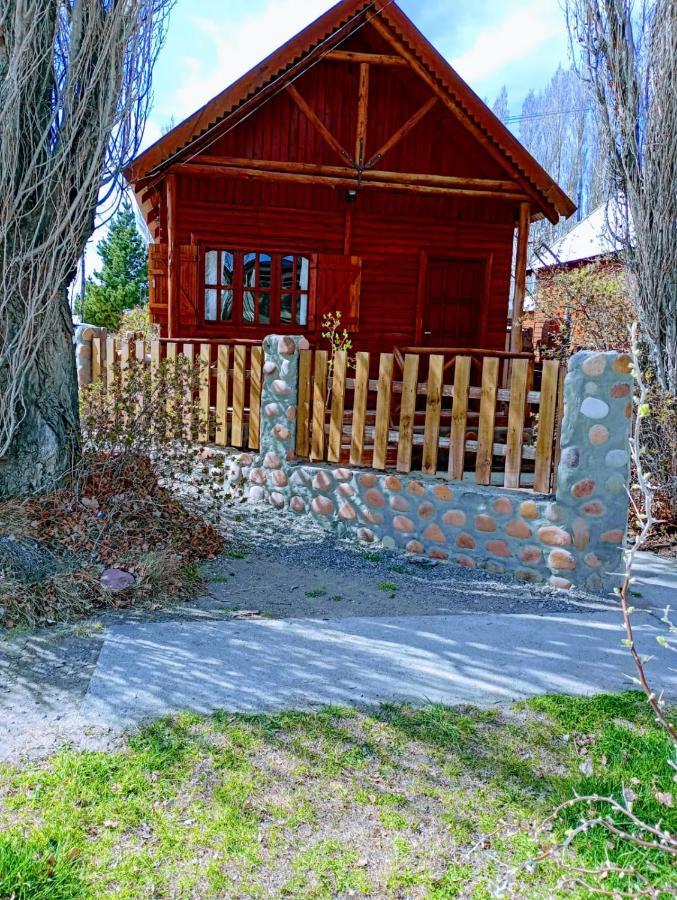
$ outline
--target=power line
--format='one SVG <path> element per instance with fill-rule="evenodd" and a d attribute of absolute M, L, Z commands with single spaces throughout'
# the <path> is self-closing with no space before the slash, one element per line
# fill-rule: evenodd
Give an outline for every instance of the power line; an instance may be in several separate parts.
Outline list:
<path fill-rule="evenodd" d="M 586 113 L 591 111 L 591 107 L 581 107 L 577 108 L 573 108 L 545 112 L 510 116 L 503 120 L 506 124 L 511 123 L 515 123 L 528 120 L 543 118 L 562 115 L 568 115 L 581 112 L 585 112 Z"/>

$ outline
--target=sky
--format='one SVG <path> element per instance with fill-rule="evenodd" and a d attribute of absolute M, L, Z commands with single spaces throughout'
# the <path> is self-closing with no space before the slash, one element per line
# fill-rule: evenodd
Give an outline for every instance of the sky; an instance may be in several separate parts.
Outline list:
<path fill-rule="evenodd" d="M 155 142 L 169 125 L 180 122 L 334 4 L 329 0 L 177 0 L 170 21 L 167 38 L 157 63 L 153 81 L 153 108 L 144 134 L 143 148 Z M 540 89 L 548 82 L 560 63 L 567 64 L 567 39 L 561 0 L 399 0 L 400 7 L 478 94 L 492 105 L 503 84 L 507 87 L 511 115 L 517 115 L 530 88 Z M 100 231 L 88 245 L 87 270 L 90 274 L 98 263 L 95 247 Z"/>

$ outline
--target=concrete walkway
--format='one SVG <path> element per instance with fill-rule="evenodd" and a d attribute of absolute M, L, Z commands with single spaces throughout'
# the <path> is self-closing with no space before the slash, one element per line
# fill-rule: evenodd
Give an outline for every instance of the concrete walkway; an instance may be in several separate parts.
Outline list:
<path fill-rule="evenodd" d="M 278 553 L 223 560 L 210 595 L 178 609 L 105 615 L 76 625 L 0 635 L 0 760 L 45 756 L 64 744 L 101 750 L 118 744 L 122 729 L 162 713 L 181 710 L 261 710 L 310 707 L 319 704 L 366 704 L 391 700 L 494 704 L 544 692 L 588 693 L 633 687 L 631 659 L 622 642 L 621 616 L 614 598 L 595 600 L 491 581 L 479 574 L 463 579 L 449 567 L 407 571 L 386 557 L 377 561 L 320 544 L 313 548 L 306 540 L 283 557 L 274 536 L 269 543 Z M 638 640 L 641 652 L 657 655 L 649 670 L 652 683 L 677 699 L 677 675 L 672 654 L 657 647 L 657 635 L 677 643 L 660 619 L 666 604 L 677 605 L 677 563 L 641 553 L 636 574 Z M 226 607 L 263 610 L 265 616 L 251 620 L 234 619 Z M 399 587 L 395 597 L 379 589 L 379 581 L 396 577 Z"/>
<path fill-rule="evenodd" d="M 619 613 L 588 612 L 539 615 L 474 615 L 316 620 L 262 620 L 237 622 L 167 623 L 113 627 L 106 639 L 84 703 L 84 714 L 117 725 L 131 725 L 147 717 L 187 709 L 206 713 L 218 708 L 235 711 L 305 708 L 318 704 L 365 704 L 400 700 L 489 705 L 547 692 L 582 694 L 629 689 L 632 664 L 625 646 Z M 641 652 L 649 654 L 658 649 L 655 637 L 667 631 L 657 618 L 646 611 L 636 613 L 637 636 Z M 652 678 L 671 696 L 677 697 L 677 671 L 669 669 L 667 654 L 661 651 L 651 669 Z"/>

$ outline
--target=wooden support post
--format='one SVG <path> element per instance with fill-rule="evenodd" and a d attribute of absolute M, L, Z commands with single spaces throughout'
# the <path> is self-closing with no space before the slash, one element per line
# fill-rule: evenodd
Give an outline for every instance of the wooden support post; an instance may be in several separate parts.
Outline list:
<path fill-rule="evenodd" d="M 358 102 L 357 137 L 356 138 L 355 161 L 360 168 L 364 163 L 365 155 L 368 115 L 369 87 L 369 74 L 370 70 L 368 62 L 361 62 L 360 67 Z"/>
<path fill-rule="evenodd" d="M 530 203 L 522 202 L 519 208 L 518 235 L 515 268 L 515 288 L 514 292 L 511 340 L 511 352 L 522 352 L 522 329 L 521 320 L 523 313 L 526 290 L 526 275 L 530 222 Z"/>
<path fill-rule="evenodd" d="M 167 285 L 168 297 L 168 319 L 167 332 L 169 338 L 174 338 L 178 335 L 179 313 L 179 290 L 180 248 L 178 243 L 177 226 L 177 196 L 176 175 L 170 173 L 165 180 L 166 188 L 167 223 L 168 245 Z"/>

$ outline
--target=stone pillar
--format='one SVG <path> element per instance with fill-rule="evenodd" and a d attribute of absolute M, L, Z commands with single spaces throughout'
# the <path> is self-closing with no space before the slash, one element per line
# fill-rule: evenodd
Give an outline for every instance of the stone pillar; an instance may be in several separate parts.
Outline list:
<path fill-rule="evenodd" d="M 633 381 L 630 356 L 616 352 L 598 353 L 583 350 L 571 358 L 565 383 L 565 407 L 561 439 L 561 456 L 557 476 L 556 501 L 557 516 L 565 522 L 571 538 L 571 546 L 553 549 L 547 561 L 556 578 L 571 579 L 571 569 L 578 569 L 574 582 L 593 590 L 616 587 L 623 563 L 623 547 L 627 530 L 630 463 L 629 441 L 633 412 Z"/>
<path fill-rule="evenodd" d="M 265 338 L 263 344 L 264 351 L 259 454 L 255 459 L 247 454 L 240 458 L 245 469 L 244 474 L 250 485 L 249 500 L 260 501 L 268 498 L 271 504 L 277 508 L 284 508 L 287 503 L 286 490 L 288 479 L 285 469 L 287 463 L 295 456 L 299 365 L 299 350 L 309 348 L 307 340 L 302 336 L 280 335 L 270 335 Z"/>

